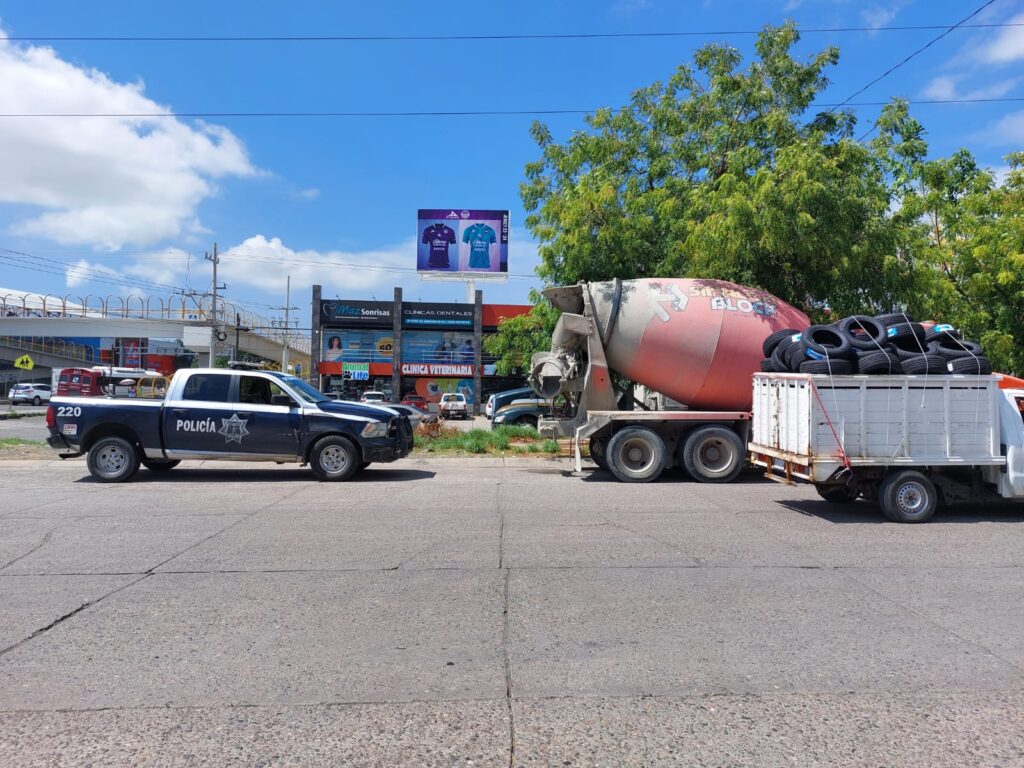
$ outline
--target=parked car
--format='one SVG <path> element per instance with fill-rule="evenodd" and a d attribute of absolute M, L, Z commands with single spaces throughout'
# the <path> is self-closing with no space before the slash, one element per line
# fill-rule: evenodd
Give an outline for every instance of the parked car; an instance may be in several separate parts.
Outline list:
<path fill-rule="evenodd" d="M 493 394 L 488 400 L 487 406 L 490 410 L 487 414 L 488 418 L 492 419 L 498 410 L 516 400 L 527 399 L 535 399 L 536 395 L 530 387 L 521 387 L 516 389 L 507 390 Z"/>
<path fill-rule="evenodd" d="M 440 413 L 443 418 L 450 419 L 458 418 L 461 419 L 466 419 L 470 418 L 469 407 L 465 395 L 458 393 L 446 393 L 441 396 L 439 407 Z"/>
<path fill-rule="evenodd" d="M 484 411 L 484 415 L 489 419 L 493 417 L 494 409 L 495 395 L 491 394 L 488 398 L 486 402 Z"/>
<path fill-rule="evenodd" d="M 401 403 L 384 402 L 377 404 L 391 410 L 401 415 L 407 416 L 411 424 L 414 429 L 420 423 L 425 420 L 434 419 L 436 420 L 436 416 L 414 406 Z"/>
<path fill-rule="evenodd" d="M 536 428 L 540 419 L 549 417 L 551 410 L 551 405 L 549 401 L 537 398 L 521 398 L 501 407 L 496 411 L 492 419 L 492 428 L 503 425 L 527 426 Z"/>
<path fill-rule="evenodd" d="M 50 400 L 52 392 L 51 386 L 47 384 L 26 384 L 17 384 L 10 389 L 9 396 L 12 404 L 26 403 L 30 403 L 37 406 Z"/>
<path fill-rule="evenodd" d="M 386 402 L 387 398 L 385 392 L 376 391 L 365 391 L 360 398 L 360 402 L 374 404 Z"/>
<path fill-rule="evenodd" d="M 419 395 L 413 394 L 408 394 L 401 400 L 400 404 L 413 407 L 423 411 L 427 411 L 428 405 L 426 399 Z"/>

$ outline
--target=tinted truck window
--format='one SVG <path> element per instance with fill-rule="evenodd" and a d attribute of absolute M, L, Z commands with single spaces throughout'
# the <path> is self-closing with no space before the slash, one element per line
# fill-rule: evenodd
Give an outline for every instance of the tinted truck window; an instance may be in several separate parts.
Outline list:
<path fill-rule="evenodd" d="M 186 382 L 182 399 L 198 401 L 228 402 L 229 397 L 231 374 L 194 374 Z"/>

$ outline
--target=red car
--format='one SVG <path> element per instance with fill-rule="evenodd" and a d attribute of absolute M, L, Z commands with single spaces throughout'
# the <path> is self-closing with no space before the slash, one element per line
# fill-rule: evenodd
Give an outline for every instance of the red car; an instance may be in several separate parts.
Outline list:
<path fill-rule="evenodd" d="M 408 394 L 400 402 L 401 405 L 411 406 L 419 409 L 425 411 L 427 410 L 427 403 L 424 397 L 414 394 Z"/>

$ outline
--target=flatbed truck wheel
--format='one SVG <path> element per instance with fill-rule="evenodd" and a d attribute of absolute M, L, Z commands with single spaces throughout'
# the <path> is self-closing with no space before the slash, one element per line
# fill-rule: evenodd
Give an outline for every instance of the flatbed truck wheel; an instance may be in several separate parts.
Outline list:
<path fill-rule="evenodd" d="M 657 433 L 647 427 L 627 427 L 616 432 L 609 441 L 605 458 L 609 470 L 620 482 L 651 482 L 660 475 L 666 464 L 666 448 L 663 440 Z"/>
<path fill-rule="evenodd" d="M 745 458 L 743 445 L 738 435 L 729 428 L 717 426 L 708 426 L 694 430 L 686 439 L 682 447 L 682 461 L 685 468 L 694 480 L 705 483 L 726 483 L 736 478 L 743 469 Z"/>
<path fill-rule="evenodd" d="M 938 505 L 938 492 L 935 486 L 927 476 L 920 472 L 911 470 L 891 472 L 885 479 L 879 489 L 879 503 L 886 518 L 894 522 L 909 523 L 922 523 L 931 518 Z"/>
<path fill-rule="evenodd" d="M 111 436 L 98 439 L 90 448 L 87 455 L 87 466 L 92 476 L 99 482 L 110 483 L 126 482 L 136 474 L 140 465 L 139 451 L 133 443 L 124 437 Z"/>
<path fill-rule="evenodd" d="M 148 470 L 156 472 L 165 472 L 170 470 L 177 466 L 180 462 L 179 460 L 158 460 L 142 459 L 141 464 Z"/>
<path fill-rule="evenodd" d="M 820 497 L 827 502 L 839 504 L 842 503 L 851 503 L 857 500 L 860 495 L 859 491 L 848 485 L 814 485 Z"/>

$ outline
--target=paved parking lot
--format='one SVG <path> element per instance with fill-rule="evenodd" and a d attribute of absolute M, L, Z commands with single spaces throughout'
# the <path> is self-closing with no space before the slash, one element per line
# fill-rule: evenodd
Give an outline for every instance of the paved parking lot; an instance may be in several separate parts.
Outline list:
<path fill-rule="evenodd" d="M 599 471 L 571 477 L 565 460 L 413 459 L 369 470 L 349 484 L 318 484 L 303 469 L 191 464 L 159 477 L 142 471 L 135 483 L 108 487 L 88 480 L 82 462 L 6 462 L 0 470 L 0 765 L 262 766 L 451 765 L 502 766 L 1024 766 L 1024 513 L 1012 509 L 941 515 L 924 527 L 888 524 L 868 505 L 827 506 L 808 488 L 786 488 L 749 476 L 731 486 L 695 485 L 670 476 L 655 485 L 621 486 Z"/>

